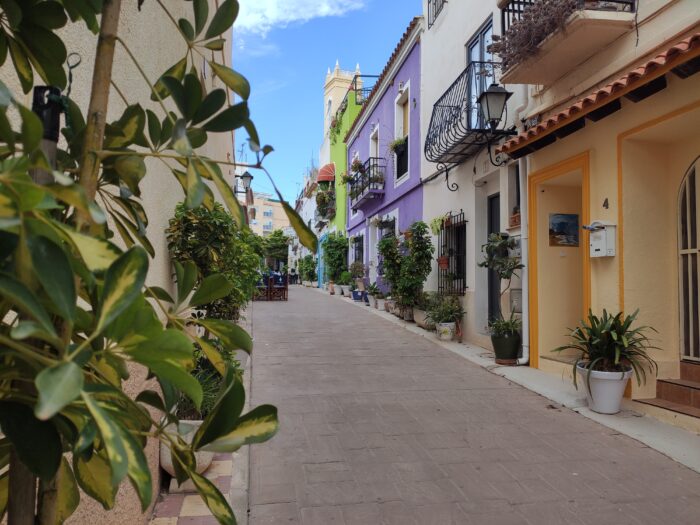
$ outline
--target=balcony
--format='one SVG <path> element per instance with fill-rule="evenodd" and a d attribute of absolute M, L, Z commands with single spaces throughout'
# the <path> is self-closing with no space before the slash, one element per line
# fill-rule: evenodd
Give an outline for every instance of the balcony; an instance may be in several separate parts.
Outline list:
<path fill-rule="evenodd" d="M 319 190 L 316 195 L 316 205 L 315 220 L 316 228 L 320 230 L 329 222 L 335 218 L 336 210 L 336 202 L 335 191 L 328 189 L 330 190 Z"/>
<path fill-rule="evenodd" d="M 475 154 L 490 141 L 494 140 L 494 135 L 485 123 L 477 101 L 480 94 L 494 82 L 496 71 L 501 65 L 493 62 L 472 62 L 460 75 L 434 105 L 424 149 L 425 156 L 428 161 L 444 165 L 459 164 Z"/>
<path fill-rule="evenodd" d="M 437 18 L 440 14 L 448 0 L 428 0 L 428 29 L 432 28 Z"/>
<path fill-rule="evenodd" d="M 351 169 L 353 172 L 353 179 L 349 186 L 349 194 L 352 208 L 357 209 L 374 199 L 380 198 L 384 195 L 385 181 L 385 159 L 376 157 L 370 157 L 364 164 L 357 161 L 353 162 Z"/>
<path fill-rule="evenodd" d="M 505 84 L 533 84 L 550 85 L 580 64 L 600 51 L 622 35 L 635 27 L 636 0 L 555 0 L 548 3 L 545 11 L 542 0 L 500 0 L 502 32 L 502 38 L 494 42 L 492 51 L 499 56 L 503 64 L 503 73 L 499 80 Z"/>

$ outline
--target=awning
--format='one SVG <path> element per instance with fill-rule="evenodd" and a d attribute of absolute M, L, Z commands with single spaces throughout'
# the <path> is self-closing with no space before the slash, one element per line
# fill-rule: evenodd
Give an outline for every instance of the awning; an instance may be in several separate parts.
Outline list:
<path fill-rule="evenodd" d="M 317 179 L 318 182 L 333 182 L 335 179 L 335 163 L 330 163 L 323 166 L 319 171 Z"/>
<path fill-rule="evenodd" d="M 496 152 L 509 154 L 512 158 L 518 158 L 553 143 L 558 138 L 562 138 L 584 127 L 586 117 L 595 122 L 616 111 L 621 108 L 620 98 L 624 96 L 633 102 L 638 102 L 666 87 L 665 73 L 671 71 L 681 78 L 686 78 L 700 70 L 700 33 L 696 33 L 670 47 L 661 54 L 631 70 L 627 74 L 604 87 L 579 100 L 564 110 L 550 116 L 537 125 L 521 133 L 504 143 Z"/>

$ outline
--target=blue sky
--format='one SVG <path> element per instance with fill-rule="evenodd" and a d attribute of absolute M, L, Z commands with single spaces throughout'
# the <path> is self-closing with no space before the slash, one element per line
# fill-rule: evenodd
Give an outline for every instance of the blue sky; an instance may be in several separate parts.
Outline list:
<path fill-rule="evenodd" d="M 342 69 L 354 70 L 358 61 L 363 74 L 379 74 L 413 16 L 421 14 L 421 0 L 240 0 L 241 12 L 235 27 L 233 66 L 248 78 L 252 87 L 250 102 L 251 112 L 262 142 L 272 145 L 276 150 L 264 161 L 286 199 L 293 201 L 296 197 L 303 174 L 312 157 L 318 162 L 318 152 L 323 136 L 323 85 L 327 69 L 334 67 L 337 58 Z M 261 171 L 254 174 L 253 188 L 257 191 L 272 192 L 272 186 Z M 246 160 L 239 153 L 245 130 L 237 135 L 237 156 L 242 163 Z M 253 156 L 248 152 L 248 162 Z"/>

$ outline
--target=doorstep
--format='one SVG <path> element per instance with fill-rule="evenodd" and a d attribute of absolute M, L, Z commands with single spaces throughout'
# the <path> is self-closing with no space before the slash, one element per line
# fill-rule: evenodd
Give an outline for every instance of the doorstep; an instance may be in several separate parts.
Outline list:
<path fill-rule="evenodd" d="M 525 366 L 501 366 L 494 363 L 494 352 L 472 344 L 440 341 L 436 335 L 421 328 L 414 324 L 405 322 L 389 313 L 365 306 L 361 303 L 351 303 L 430 341 L 478 365 L 490 372 L 503 377 L 554 402 L 596 422 L 639 441 L 693 470 L 700 473 L 700 454 L 696 453 L 700 446 L 700 426 L 694 428 L 686 425 L 677 425 L 678 419 L 665 419 L 647 408 L 656 408 L 628 399 L 623 399 L 623 409 L 619 414 L 611 415 L 599 414 L 588 409 L 585 395 L 573 387 L 569 378 L 562 377 L 537 369 Z"/>

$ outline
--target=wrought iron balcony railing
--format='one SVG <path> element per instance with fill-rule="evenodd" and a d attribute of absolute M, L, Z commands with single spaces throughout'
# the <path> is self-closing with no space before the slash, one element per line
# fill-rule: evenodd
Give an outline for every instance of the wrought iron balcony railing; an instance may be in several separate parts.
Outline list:
<path fill-rule="evenodd" d="M 445 4 L 447 3 L 447 0 L 428 0 L 428 27 L 429 29 L 434 25 L 435 21 L 443 9 Z"/>
<path fill-rule="evenodd" d="M 494 139 L 500 133 L 491 131 L 485 122 L 478 104 L 478 98 L 496 79 L 495 71 L 500 68 L 500 63 L 490 62 L 472 62 L 460 75 L 434 105 L 424 149 L 427 161 L 443 164 L 458 164 L 469 158 Z"/>
<path fill-rule="evenodd" d="M 353 180 L 349 185 L 349 194 L 352 208 L 356 208 L 363 204 L 371 199 L 377 198 L 383 196 L 385 185 L 385 174 L 386 168 L 385 159 L 376 157 L 370 157 L 362 166 L 353 173 Z"/>
<path fill-rule="evenodd" d="M 355 94 L 355 100 L 357 105 L 363 104 L 369 97 L 375 86 L 376 82 L 379 77 L 378 75 L 355 75 L 353 79 L 351 89 Z"/>
<path fill-rule="evenodd" d="M 636 10 L 636 0 L 576 0 L 578 10 L 590 10 L 609 11 L 630 12 L 634 13 Z M 501 8 L 501 26 L 502 30 L 501 34 L 505 34 L 513 23 L 521 19 L 525 11 L 540 0 L 511 0 L 505 6 Z"/>

